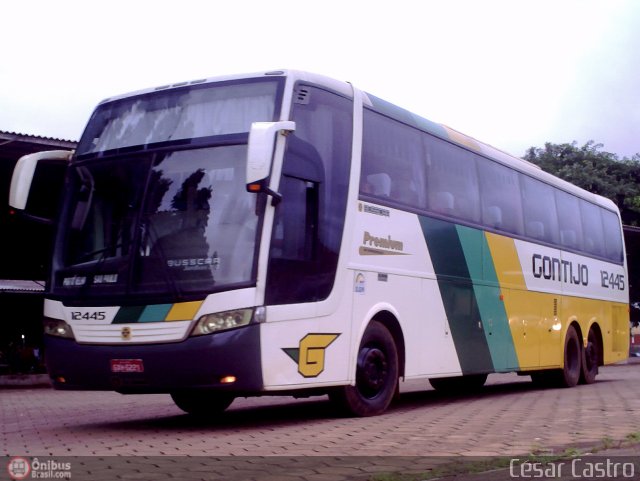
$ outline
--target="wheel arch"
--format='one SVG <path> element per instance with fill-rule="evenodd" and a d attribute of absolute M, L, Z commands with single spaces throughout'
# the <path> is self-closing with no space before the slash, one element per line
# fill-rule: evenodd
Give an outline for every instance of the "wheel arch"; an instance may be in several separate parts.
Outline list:
<path fill-rule="evenodd" d="M 603 341 L 602 330 L 598 322 L 594 321 L 589 327 L 589 329 L 587 332 L 587 336 L 590 331 L 593 330 L 596 336 L 598 344 L 598 366 L 604 366 L 604 354 L 603 347 L 604 349 Z M 586 341 L 587 338 L 582 338 Z"/>
<path fill-rule="evenodd" d="M 399 375 L 404 378 L 406 359 L 406 351 L 403 331 L 396 315 L 388 310 L 381 310 L 372 316 L 367 326 L 373 321 L 377 321 L 385 326 L 392 336 L 398 353 Z"/>
<path fill-rule="evenodd" d="M 572 327 L 575 329 L 577 335 L 580 342 L 580 347 L 581 351 L 584 350 L 584 339 L 583 330 L 577 318 L 571 318 L 567 327 L 564 334 L 564 342 L 562 343 L 563 349 L 565 344 L 569 328 Z"/>
<path fill-rule="evenodd" d="M 567 325 L 567 330 L 568 332 L 568 328 L 572 326 L 575 330 L 578 336 L 581 341 L 581 346 L 584 347 L 584 341 L 583 330 L 580 325 L 580 324 L 577 319 L 576 320 L 575 318 L 570 321 L 568 327 Z M 565 330 L 565 339 L 567 334 Z"/>
<path fill-rule="evenodd" d="M 576 331 L 581 342 L 581 348 L 584 349 L 586 340 L 589 332 L 593 330 L 596 335 L 598 342 L 598 365 L 600 366 L 604 365 L 603 341 L 602 332 L 601 328 L 598 322 L 594 320 L 589 324 L 587 329 L 583 330 L 580 324 L 576 318 L 572 318 L 569 323 L 569 326 L 573 326 Z M 566 331 L 565 336 L 566 338 Z"/>

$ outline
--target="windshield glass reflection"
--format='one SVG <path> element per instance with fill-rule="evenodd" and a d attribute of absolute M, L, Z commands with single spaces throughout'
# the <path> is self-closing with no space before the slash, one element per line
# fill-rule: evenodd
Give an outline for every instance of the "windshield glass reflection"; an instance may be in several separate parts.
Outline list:
<path fill-rule="evenodd" d="M 278 80 L 262 80 L 242 83 L 207 85 L 157 92 L 101 104 L 93 114 L 76 150 L 77 155 L 101 152 L 124 147 L 149 145 L 154 143 L 249 132 L 252 122 L 273 120 L 276 107 L 276 94 L 279 84 Z"/>
<path fill-rule="evenodd" d="M 230 284 L 246 282 L 252 278 L 253 260 L 258 220 L 255 210 L 256 196 L 246 192 L 244 181 L 244 159 L 246 155 L 246 146 L 233 146 L 177 152 L 164 156 L 152 167 L 150 186 L 145 207 L 144 235 L 141 246 L 143 259 L 142 284 L 155 285 L 159 269 L 164 270 L 175 280 L 186 285 L 203 283 Z"/>
<path fill-rule="evenodd" d="M 169 292 L 176 294 L 199 292 L 250 282 L 254 279 L 254 262 L 259 217 L 256 212 L 256 195 L 246 192 L 244 183 L 246 145 L 232 145 L 172 152 L 108 161 L 90 162 L 76 168 L 74 209 L 70 216 L 63 268 L 57 274 L 58 287 L 92 289 L 96 295 L 104 289 L 151 294 Z"/>

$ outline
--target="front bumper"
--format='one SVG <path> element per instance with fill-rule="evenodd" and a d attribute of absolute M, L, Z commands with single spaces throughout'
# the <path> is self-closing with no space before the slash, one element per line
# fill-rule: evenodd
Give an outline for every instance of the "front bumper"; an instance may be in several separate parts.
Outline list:
<path fill-rule="evenodd" d="M 107 390 L 125 393 L 161 393 L 191 389 L 217 390 L 239 394 L 245 393 L 249 394 L 261 392 L 263 388 L 260 347 L 260 325 L 256 324 L 230 331 L 190 338 L 180 342 L 157 344 L 103 345 L 89 344 L 79 344 L 73 340 L 45 335 L 45 361 L 55 389 L 76 390 Z M 115 359 L 129 359 L 142 360 L 143 372 L 113 373 L 110 361 Z M 235 375 L 236 383 L 221 383 L 221 378 Z"/>

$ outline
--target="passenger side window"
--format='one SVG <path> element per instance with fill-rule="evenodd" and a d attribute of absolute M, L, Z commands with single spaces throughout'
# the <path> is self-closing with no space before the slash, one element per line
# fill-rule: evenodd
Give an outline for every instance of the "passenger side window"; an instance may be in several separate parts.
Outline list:
<path fill-rule="evenodd" d="M 599 256 L 605 256 L 605 251 L 603 225 L 601 217 L 601 209 L 597 206 L 581 199 L 580 204 L 581 217 L 584 231 L 584 247 L 586 252 Z"/>
<path fill-rule="evenodd" d="M 482 204 L 482 223 L 489 228 L 500 230 L 520 235 L 524 232 L 523 225 L 522 208 L 518 173 L 502 165 L 484 158 L 478 158 L 478 171 L 480 184 Z"/>
<path fill-rule="evenodd" d="M 360 185 L 360 192 L 419 209 L 426 209 L 425 169 L 419 131 L 413 128 L 366 109 L 364 119 L 362 166 Z"/>
<path fill-rule="evenodd" d="M 531 240 L 553 244 L 562 249 L 580 251 L 621 263 L 623 256 L 623 247 L 618 218 L 615 214 L 541 181 L 447 141 L 365 108 L 360 189 L 361 196 L 370 196 L 390 205 L 403 206 L 483 226 L 488 229 L 525 237 Z"/>
<path fill-rule="evenodd" d="M 525 235 L 533 239 L 545 242 L 554 243 L 558 243 L 558 224 L 554 189 L 549 185 L 535 179 L 522 175 L 521 179 L 523 202 Z"/>
<path fill-rule="evenodd" d="M 621 262 L 623 259 L 623 247 L 620 223 L 618 216 L 612 212 L 606 210 L 602 210 L 602 217 L 604 228 L 604 232 L 606 252 L 606 256 L 611 260 L 617 262 Z"/>
<path fill-rule="evenodd" d="M 583 250 L 583 232 L 580 211 L 580 202 L 578 198 L 563 191 L 557 190 L 555 191 L 559 225 L 559 239 L 561 248 L 579 250 Z"/>
<path fill-rule="evenodd" d="M 462 149 L 428 134 L 424 134 L 427 168 L 429 209 L 433 212 L 477 223 L 480 222 L 480 200 L 477 175 L 474 155 L 470 152 Z"/>

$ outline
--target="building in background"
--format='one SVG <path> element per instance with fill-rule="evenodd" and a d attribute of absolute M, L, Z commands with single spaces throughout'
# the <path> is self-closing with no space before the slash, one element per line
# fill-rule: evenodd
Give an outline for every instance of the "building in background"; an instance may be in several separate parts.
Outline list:
<path fill-rule="evenodd" d="M 31 222 L 12 214 L 8 204 L 9 188 L 13 171 L 18 159 L 24 155 L 47 150 L 72 150 L 77 145 L 75 141 L 0 131 L 0 325 L 4 326 L 0 340 L 0 374 L 7 372 L 27 372 L 41 370 L 42 365 L 40 361 L 42 333 L 41 323 L 43 304 L 44 282 L 48 270 L 53 230 L 51 226 Z M 52 189 L 50 193 L 51 199 L 41 199 L 42 202 L 58 202 L 58 194 L 62 186 L 62 175 L 51 179 Z"/>

